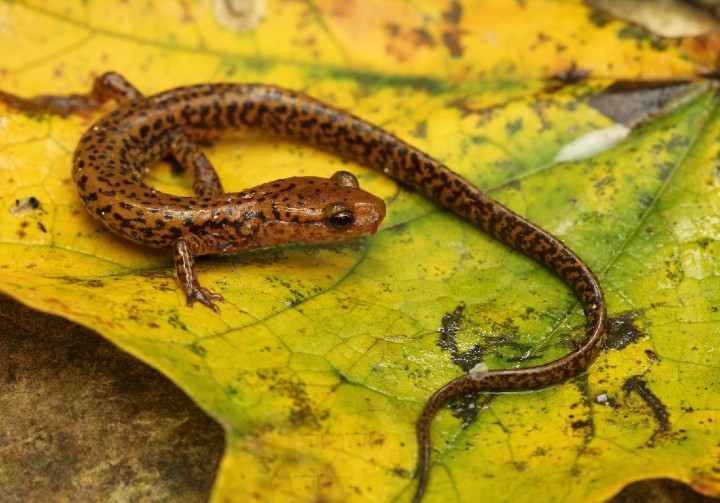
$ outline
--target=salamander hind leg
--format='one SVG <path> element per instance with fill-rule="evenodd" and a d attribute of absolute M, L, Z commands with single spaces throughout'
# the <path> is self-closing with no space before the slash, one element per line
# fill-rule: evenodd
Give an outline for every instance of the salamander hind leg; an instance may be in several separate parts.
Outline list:
<path fill-rule="evenodd" d="M 86 94 L 54 95 L 40 95 L 29 98 L 25 98 L 12 94 L 0 91 L 0 101 L 13 109 L 32 114 L 47 114 L 65 117 L 76 114 L 84 114 L 94 111 L 104 103 L 112 99 L 119 103 L 125 102 L 141 98 L 142 94 L 124 78 L 115 72 L 108 72 L 95 79 L 92 90 Z"/>
<path fill-rule="evenodd" d="M 139 99 L 143 97 L 142 93 L 130 83 L 121 75 L 115 72 L 106 72 L 95 79 L 91 93 L 89 94 L 90 98 L 101 104 L 111 99 L 115 100 L 119 105 L 126 102 Z"/>
<path fill-rule="evenodd" d="M 196 236 L 188 236 L 177 239 L 173 244 L 174 256 L 175 270 L 178 282 L 181 288 L 186 295 L 188 307 L 192 307 L 196 301 L 211 309 L 216 313 L 220 312 L 219 307 L 212 301 L 223 301 L 224 299 L 222 295 L 214 293 L 204 287 L 200 286 L 195 268 L 195 257 L 198 253 L 197 252 L 202 246 L 202 241 Z"/>
<path fill-rule="evenodd" d="M 192 174 L 194 179 L 193 190 L 197 196 L 206 196 L 222 194 L 223 192 L 222 186 L 218 176 L 211 163 L 197 145 L 190 140 L 181 130 L 173 131 L 173 137 L 170 149 L 170 153 L 181 166 Z"/>
<path fill-rule="evenodd" d="M 172 133 L 173 137 L 170 149 L 170 154 L 180 165 L 184 169 L 192 173 L 194 180 L 193 189 L 196 195 L 203 196 L 222 194 L 223 190 L 218 176 L 210 162 L 196 144 L 181 130 L 178 129 Z M 90 97 L 100 103 L 113 99 L 120 104 L 130 101 L 139 99 L 143 97 L 142 93 L 119 74 L 114 72 L 107 72 L 96 79 Z"/>
<path fill-rule="evenodd" d="M 93 111 L 99 107 L 101 103 L 92 98 L 91 94 L 47 95 L 42 95 L 26 98 L 2 91 L 0 91 L 0 101 L 12 109 L 34 115 L 46 114 L 64 117 L 75 114 L 85 114 Z"/>

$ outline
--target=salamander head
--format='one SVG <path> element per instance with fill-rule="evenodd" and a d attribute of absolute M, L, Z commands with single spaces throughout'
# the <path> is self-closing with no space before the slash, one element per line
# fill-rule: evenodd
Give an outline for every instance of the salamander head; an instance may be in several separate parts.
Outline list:
<path fill-rule="evenodd" d="M 258 202 L 258 210 L 262 205 L 263 221 L 258 227 L 254 237 L 257 246 L 269 246 L 291 242 L 304 242 L 309 243 L 342 241 L 368 233 L 374 234 L 385 215 L 385 204 L 383 200 L 361 189 L 356 178 L 348 172 L 341 171 L 334 174 L 331 178 L 309 177 L 295 177 L 265 184 L 254 188 L 255 198 Z"/>

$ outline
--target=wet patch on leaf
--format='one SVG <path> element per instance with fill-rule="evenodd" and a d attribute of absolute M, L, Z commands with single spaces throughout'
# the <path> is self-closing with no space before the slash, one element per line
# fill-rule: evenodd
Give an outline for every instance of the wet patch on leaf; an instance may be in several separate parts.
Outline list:
<path fill-rule="evenodd" d="M 441 321 L 441 326 L 436 330 L 441 334 L 436 345 L 442 349 L 451 352 L 451 361 L 465 371 L 468 372 L 479 363 L 483 361 L 485 350 L 478 344 L 473 345 L 470 349 L 464 352 L 460 351 L 458 346 L 456 337 L 459 332 L 465 306 L 461 304 L 453 311 L 444 315 Z"/>
<path fill-rule="evenodd" d="M 472 391 L 460 397 L 456 400 L 451 402 L 449 406 L 453 416 L 460 420 L 462 429 L 469 427 L 477 418 L 481 410 L 487 408 L 494 396 L 478 391 Z M 480 398 L 484 396 L 485 398 L 481 402 Z"/>
<path fill-rule="evenodd" d="M 605 349 L 612 349 L 621 350 L 645 336 L 645 331 L 638 324 L 638 319 L 641 313 L 637 311 L 626 311 L 615 316 L 609 317 L 607 325 L 607 338 L 604 345 Z"/>
<path fill-rule="evenodd" d="M 288 413 L 288 418 L 291 424 L 295 426 L 304 426 L 316 429 L 320 427 L 320 422 L 326 419 L 329 415 L 328 410 L 317 410 L 312 407 L 312 402 L 302 382 L 282 376 L 281 373 L 275 370 L 268 371 L 258 371 L 257 374 L 260 379 L 265 381 L 269 381 L 268 391 L 272 392 L 290 399 L 292 404 L 289 408 Z"/>
<path fill-rule="evenodd" d="M 628 378 L 623 386 L 623 390 L 627 393 L 636 393 L 650 409 L 658 424 L 658 426 L 645 444 L 650 447 L 654 445 L 657 436 L 670 430 L 669 414 L 667 408 L 659 398 L 648 388 L 647 383 L 641 376 L 633 376 Z"/>

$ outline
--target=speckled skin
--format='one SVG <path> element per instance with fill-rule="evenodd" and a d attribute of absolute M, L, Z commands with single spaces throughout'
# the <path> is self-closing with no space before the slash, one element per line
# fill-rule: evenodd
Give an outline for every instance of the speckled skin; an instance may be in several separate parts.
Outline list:
<path fill-rule="evenodd" d="M 96 80 L 93 90 L 88 96 L 76 95 L 70 98 L 43 97 L 43 102 L 51 104 L 60 110 L 90 109 L 109 99 L 116 99 L 122 106 L 98 121 L 82 136 L 74 154 L 72 174 L 79 194 L 91 215 L 119 235 L 146 246 L 173 248 L 176 276 L 190 306 L 197 301 L 218 312 L 215 302 L 224 298 L 199 285 L 193 259 L 199 255 L 232 253 L 289 242 L 327 242 L 349 239 L 369 232 L 374 234 L 385 215 L 385 204 L 381 199 L 360 189 L 356 178 L 348 172 L 338 172 L 329 179 L 314 177 L 295 177 L 263 184 L 237 193 L 224 193 L 220 181 L 211 164 L 195 144 L 195 140 L 216 136 L 233 129 L 266 128 L 261 122 L 242 121 L 232 113 L 239 113 L 238 103 L 247 98 L 243 86 L 195 86 L 145 98 L 117 73 L 107 73 Z M 193 174 L 196 197 L 180 197 L 156 191 L 143 183 L 140 177 L 149 164 L 170 155 Z"/>
<path fill-rule="evenodd" d="M 197 183 L 213 194 L 220 191 L 219 180 L 192 142 L 233 130 L 251 129 L 310 144 L 328 150 L 344 158 L 375 169 L 425 194 L 428 198 L 547 267 L 569 285 L 583 306 L 587 319 L 585 338 L 572 353 L 558 360 L 531 368 L 476 372 L 454 379 L 431 396 L 417 421 L 419 483 L 413 501 L 419 502 L 427 486 L 430 464 L 430 426 L 435 413 L 447 401 L 472 391 L 493 392 L 539 389 L 567 379 L 586 369 L 604 341 L 607 308 L 597 278 L 579 257 L 559 239 L 500 204 L 440 162 L 389 133 L 346 112 L 297 93 L 268 85 L 210 84 L 176 89 L 147 98 L 135 94 L 134 99 L 106 117 L 84 135 L 75 155 L 73 173 L 81 195 L 91 213 L 114 230 L 138 242 L 154 246 L 168 246 L 181 240 L 189 249 L 176 251 L 176 262 L 198 254 L 233 251 L 290 240 L 317 240 L 306 235 L 313 228 L 298 226 L 290 219 L 289 231 L 262 238 L 269 211 L 259 218 L 241 218 L 238 223 L 219 227 L 213 214 L 231 212 L 238 199 L 258 201 L 261 196 L 277 201 L 293 182 L 278 182 L 280 186 L 266 185 L 237 195 L 203 198 L 178 198 L 154 192 L 139 182 L 140 171 L 151 161 L 170 153 L 195 171 Z M 313 193 L 306 188 L 292 195 L 293 209 L 302 206 L 299 201 L 355 201 L 345 188 L 317 181 L 322 190 Z M 103 89 L 123 87 L 111 83 L 118 75 L 109 73 L 99 79 L 94 93 L 101 102 Z M 213 233 L 231 227 L 232 235 L 214 239 Z M 162 224 L 166 212 L 175 229 Z M 377 214 L 381 212 L 379 202 L 371 204 Z M 365 229 L 373 232 L 377 218 Z M 332 189 L 341 193 L 327 195 Z"/>

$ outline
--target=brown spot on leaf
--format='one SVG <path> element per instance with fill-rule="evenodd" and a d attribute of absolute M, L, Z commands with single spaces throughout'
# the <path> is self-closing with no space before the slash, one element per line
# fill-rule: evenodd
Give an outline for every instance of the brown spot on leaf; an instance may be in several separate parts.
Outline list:
<path fill-rule="evenodd" d="M 628 311 L 608 318 L 607 327 L 607 338 L 605 344 L 605 349 L 614 349 L 618 350 L 623 349 L 632 343 L 637 342 L 638 339 L 644 336 L 644 331 L 638 325 L 637 321 L 640 315 L 638 311 Z"/>
<path fill-rule="evenodd" d="M 450 5 L 449 9 L 443 12 L 442 21 L 441 39 L 443 44 L 447 49 L 451 56 L 455 58 L 459 58 L 463 56 L 464 52 L 460 39 L 465 32 L 459 27 L 463 12 L 463 8 L 460 2 L 453 0 Z"/>
<path fill-rule="evenodd" d="M 651 436 L 646 443 L 647 446 L 653 446 L 657 436 L 670 430 L 669 414 L 667 408 L 661 400 L 648 388 L 647 383 L 641 376 L 632 376 L 626 380 L 623 389 L 628 393 L 632 392 L 638 395 L 649 408 L 658 423 L 658 427 Z"/>

